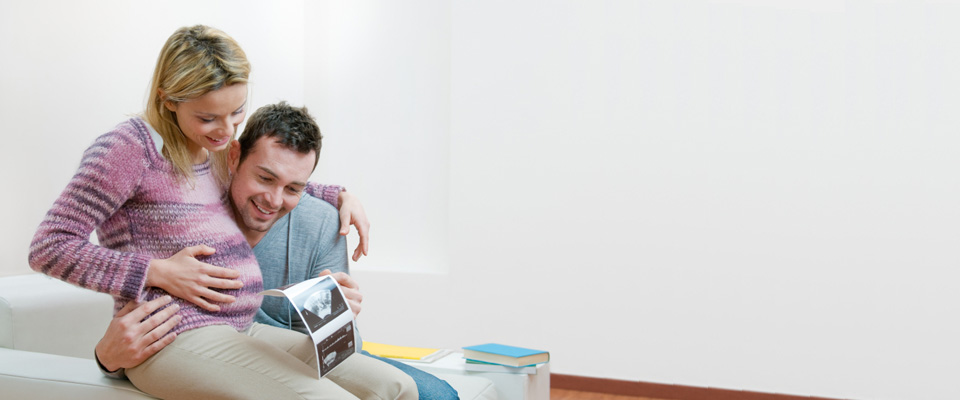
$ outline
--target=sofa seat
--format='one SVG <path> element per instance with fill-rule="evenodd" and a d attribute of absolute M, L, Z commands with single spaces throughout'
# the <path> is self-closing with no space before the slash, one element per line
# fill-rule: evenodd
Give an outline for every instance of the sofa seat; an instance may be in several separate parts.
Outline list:
<path fill-rule="evenodd" d="M 74 357 L 0 348 L 0 386 L 3 390 L 5 398 L 16 399 L 76 399 L 80 400 L 113 399 L 155 399 L 138 390 L 127 380 L 107 378 L 101 374 L 94 360 Z"/>
<path fill-rule="evenodd" d="M 107 378 L 101 374 L 93 358 L 93 350 L 111 320 L 113 303 L 110 296 L 79 288 L 41 274 L 30 274 L 16 276 L 0 277 L 0 384 L 4 398 L 59 399 L 150 399 L 154 398 L 136 389 L 129 381 Z M 488 379 L 471 376 L 436 374 L 453 386 L 464 400 L 497 400 L 497 393 L 493 383 Z"/>

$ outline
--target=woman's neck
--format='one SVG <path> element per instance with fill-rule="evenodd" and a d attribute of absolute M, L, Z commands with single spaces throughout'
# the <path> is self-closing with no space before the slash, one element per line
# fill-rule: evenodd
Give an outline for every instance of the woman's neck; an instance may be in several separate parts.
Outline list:
<path fill-rule="evenodd" d="M 188 151 L 190 152 L 192 161 L 194 165 L 201 164 L 207 162 L 209 155 L 209 151 L 193 142 L 188 142 Z"/>

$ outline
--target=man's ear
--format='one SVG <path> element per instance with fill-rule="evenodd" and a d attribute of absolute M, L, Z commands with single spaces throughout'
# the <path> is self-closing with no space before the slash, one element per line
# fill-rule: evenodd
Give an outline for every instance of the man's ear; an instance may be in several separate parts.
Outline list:
<path fill-rule="evenodd" d="M 238 140 L 233 140 L 231 141 L 227 157 L 228 164 L 229 170 L 231 174 L 235 174 L 238 168 L 241 151 L 241 147 Z"/>

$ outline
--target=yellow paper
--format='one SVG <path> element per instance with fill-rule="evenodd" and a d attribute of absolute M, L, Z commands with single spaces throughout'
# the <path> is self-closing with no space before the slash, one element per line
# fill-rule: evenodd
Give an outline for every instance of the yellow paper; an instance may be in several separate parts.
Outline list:
<path fill-rule="evenodd" d="M 380 357 L 406 359 L 420 360 L 438 351 L 438 349 L 411 347 L 400 346 L 363 341 L 363 350 Z"/>

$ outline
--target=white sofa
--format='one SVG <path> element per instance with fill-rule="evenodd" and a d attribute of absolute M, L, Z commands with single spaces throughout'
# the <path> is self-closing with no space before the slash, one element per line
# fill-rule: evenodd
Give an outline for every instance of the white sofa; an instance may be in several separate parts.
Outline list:
<path fill-rule="evenodd" d="M 113 303 L 109 296 L 76 287 L 40 274 L 29 274 L 16 276 L 0 277 L 0 389 L 0 397 L 14 399 L 150 399 L 154 398 L 136 389 L 129 381 L 106 378 L 100 372 L 93 358 L 93 350 L 111 319 Z M 452 385 L 464 400 L 496 400 L 498 394 L 491 381 L 481 377 L 457 375 L 437 375 Z"/>

